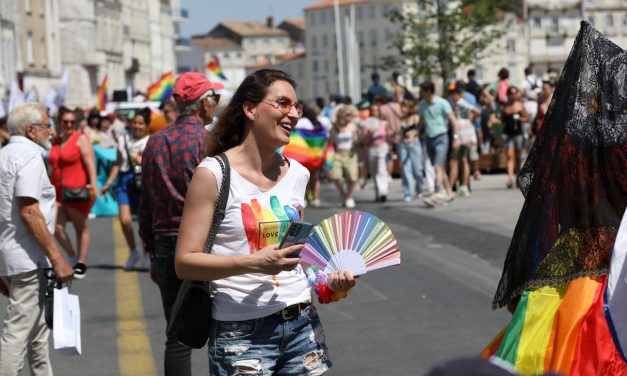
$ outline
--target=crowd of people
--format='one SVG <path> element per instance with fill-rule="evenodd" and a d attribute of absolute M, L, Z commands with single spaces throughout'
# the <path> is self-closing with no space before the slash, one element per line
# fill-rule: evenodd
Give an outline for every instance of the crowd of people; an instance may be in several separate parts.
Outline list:
<path fill-rule="evenodd" d="M 401 175 L 405 202 L 419 200 L 432 209 L 471 195 L 471 179 L 480 180 L 479 157 L 502 149 L 507 155 L 507 188 L 514 188 L 516 175 L 537 132 L 541 128 L 555 84 L 554 77 L 539 81 L 529 68 L 524 83 L 511 83 L 506 69 L 500 70 L 498 83 L 478 85 L 471 69 L 466 80 L 448 84 L 440 97 L 433 82 L 423 82 L 416 96 L 398 82 L 399 74 L 393 73 L 391 82 L 381 85 L 378 73 L 372 75 L 373 84 L 355 105 L 350 97 L 330 96 L 328 104 L 320 97 L 311 105 L 296 100 L 294 80 L 279 70 L 261 70 L 247 77 L 215 120 L 222 85 L 208 81 L 204 75 L 192 71 L 176 78 L 173 99 L 162 104 L 160 115 L 147 108 L 133 111 L 124 120 L 111 113 L 61 107 L 53 119 L 42 105 L 24 104 L 10 112 L 0 151 L 0 176 L 11 184 L 0 186 L 1 222 L 5 244 L 14 244 L 15 260 L 8 260 L 5 245 L 0 260 L 1 289 L 11 297 L 24 294 L 35 300 L 46 284 L 38 271 L 51 265 L 59 281 L 85 278 L 90 241 L 89 213 L 97 197 L 114 191 L 119 211 L 119 220 L 130 253 L 123 269 L 132 270 L 139 264 L 159 287 L 165 318 L 169 320 L 183 278 L 211 281 L 214 304 L 210 366 L 214 374 L 228 374 L 260 364 L 240 363 L 225 349 L 233 330 L 245 332 L 264 319 L 259 336 L 246 341 L 247 352 L 275 346 L 262 362 L 293 372 L 326 371 L 331 365 L 323 335 L 304 342 L 310 332 L 322 333 L 304 270 L 289 254 L 303 246 L 293 246 L 277 252 L 277 243 L 262 247 L 258 241 L 260 218 L 251 218 L 247 210 L 262 211 L 267 207 L 293 219 L 301 218 L 304 207 L 320 207 L 320 180 L 326 176 L 337 188 L 341 207 L 356 208 L 355 191 L 372 183 L 375 202 L 387 202 L 392 175 Z M 324 130 L 327 141 L 325 153 L 332 167 L 306 168 L 276 152 L 289 143 L 293 129 Z M 49 367 L 47 347 L 23 335 L 24 328 L 13 329 L 21 334 L 10 340 L 6 321 L 18 319 L 6 316 L 4 333 L 0 341 L 0 361 L 9 356 L 17 369 L 22 365 L 20 356 L 2 350 L 7 346 L 28 348 L 42 359 L 30 359 L 30 368 Z M 164 357 L 165 374 L 191 375 L 190 349 L 168 336 Z M 228 159 L 231 178 L 225 220 L 219 229 L 212 228 L 211 216 L 225 171 L 215 156 Z M 22 326 L 39 330 L 47 338 L 40 307 L 27 313 L 22 301 L 9 301 L 17 317 L 25 316 Z M 94 148 L 115 149 L 116 159 L 103 184 L 98 182 Z M 279 350 L 286 340 L 277 334 L 284 321 L 299 320 L 299 333 L 290 339 L 295 351 L 287 355 Z M 345 292 L 355 285 L 355 278 L 344 271 L 328 276 L 328 284 L 332 290 Z M 202 253 L 209 231 L 219 231 L 211 254 Z M 135 238 L 132 215 L 138 215 L 140 242 Z M 75 241 L 65 231 L 69 221 L 75 229 Z M 275 286 L 271 295 L 262 288 L 269 284 Z M 15 240 L 21 237 L 31 239 L 24 245 Z"/>
<path fill-rule="evenodd" d="M 468 81 L 458 80 L 445 86 L 444 95 L 437 95 L 434 82 L 422 82 L 417 97 L 397 81 L 400 74 L 394 71 L 389 82 L 381 84 L 378 72 L 372 73 L 372 84 L 356 104 L 352 98 L 332 95 L 326 105 L 323 98 L 318 98 L 312 108 L 303 103 L 304 110 L 312 115 L 300 120 L 296 128 L 322 128 L 327 130 L 329 150 L 333 151 L 333 166 L 325 171 L 323 165 L 309 170 L 317 182 L 322 171 L 337 186 L 341 207 L 355 208 L 353 195 L 356 189 L 362 188 L 372 179 L 376 202 L 386 202 L 392 175 L 401 175 L 405 202 L 423 199 L 424 204 L 433 208 L 446 205 L 458 197 L 468 197 L 471 193 L 470 179 L 481 180 L 480 156 L 505 153 L 507 177 L 505 186 L 510 189 L 515 186 L 516 174 L 522 165 L 535 136 L 540 129 L 557 80 L 555 72 L 551 72 L 542 80 L 538 79 L 530 66 L 525 70 L 525 81 L 518 83 L 511 82 L 507 68 L 500 69 L 497 82 L 480 85 L 476 80 L 475 70 L 468 70 Z M 315 207 L 320 206 L 319 187 L 308 193 L 309 204 Z"/>

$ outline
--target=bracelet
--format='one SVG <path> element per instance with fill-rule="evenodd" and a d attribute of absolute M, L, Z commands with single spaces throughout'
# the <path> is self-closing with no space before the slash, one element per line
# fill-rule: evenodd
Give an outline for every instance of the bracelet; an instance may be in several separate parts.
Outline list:
<path fill-rule="evenodd" d="M 312 286 L 318 296 L 318 302 L 322 304 L 326 304 L 338 301 L 348 295 L 348 291 L 352 290 L 352 288 L 347 291 L 339 292 L 334 291 L 329 288 L 327 282 L 327 277 L 325 273 L 318 268 L 314 266 L 309 266 L 306 271 L 307 278 L 309 282 Z"/>

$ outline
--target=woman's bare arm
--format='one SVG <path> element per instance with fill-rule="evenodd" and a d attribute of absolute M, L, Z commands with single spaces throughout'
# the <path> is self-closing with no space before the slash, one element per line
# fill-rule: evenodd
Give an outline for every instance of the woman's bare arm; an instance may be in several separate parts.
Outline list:
<path fill-rule="evenodd" d="M 82 161 L 87 171 L 88 175 L 89 183 L 92 187 L 93 191 L 97 187 L 96 183 L 96 179 L 97 175 L 95 163 L 95 156 L 93 146 L 85 135 L 81 135 L 78 139 L 77 143 L 81 155 Z"/>

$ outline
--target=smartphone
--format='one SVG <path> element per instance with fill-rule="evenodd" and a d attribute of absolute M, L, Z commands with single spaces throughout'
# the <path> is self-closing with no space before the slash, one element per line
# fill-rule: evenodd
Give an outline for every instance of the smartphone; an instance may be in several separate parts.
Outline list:
<path fill-rule="evenodd" d="M 304 244 L 313 228 L 313 224 L 303 221 L 296 220 L 291 222 L 281 243 L 280 244 L 279 249 L 298 244 Z M 300 251 L 288 254 L 286 257 L 296 258 L 300 256 Z"/>

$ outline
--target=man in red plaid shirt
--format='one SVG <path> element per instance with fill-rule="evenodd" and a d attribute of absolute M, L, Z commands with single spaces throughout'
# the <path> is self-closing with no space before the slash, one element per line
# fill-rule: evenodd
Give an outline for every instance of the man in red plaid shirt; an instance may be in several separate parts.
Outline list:
<path fill-rule="evenodd" d="M 215 91 L 223 88 L 222 84 L 210 82 L 202 73 L 190 72 L 179 76 L 175 82 L 173 95 L 180 115 L 173 125 L 151 135 L 142 156 L 142 189 L 138 214 L 140 234 L 145 246 L 145 251 L 151 255 L 150 277 L 159 287 L 166 320 L 170 319 L 170 313 L 182 281 L 177 278 L 174 266 L 175 247 L 187 189 L 197 166 L 205 156 L 206 131 L 203 125 L 211 122 L 220 96 Z M 164 362 L 165 375 L 191 375 L 191 350 L 172 339 L 167 338 L 166 343 Z"/>

